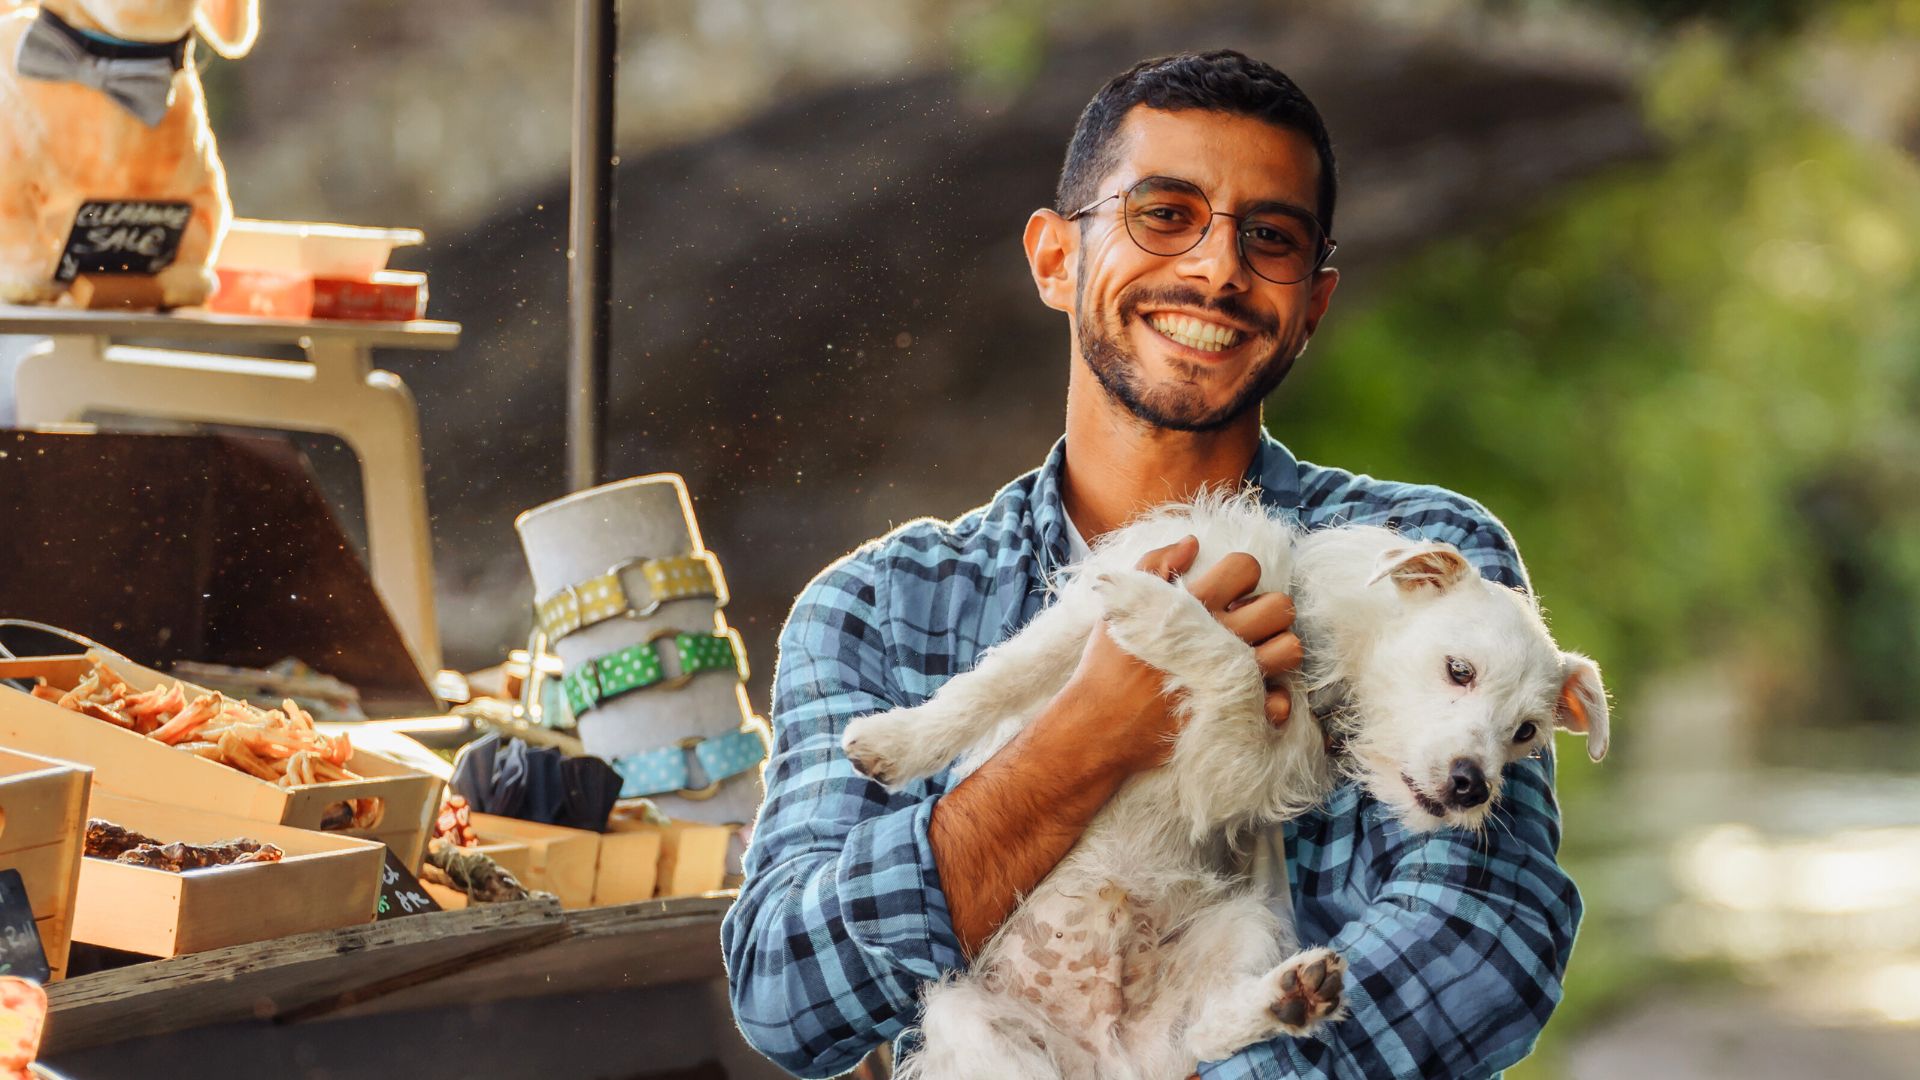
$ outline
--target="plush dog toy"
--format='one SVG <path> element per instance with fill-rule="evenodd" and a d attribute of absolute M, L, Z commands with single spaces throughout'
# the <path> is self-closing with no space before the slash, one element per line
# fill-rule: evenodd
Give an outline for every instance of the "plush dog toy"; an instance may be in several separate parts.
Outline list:
<path fill-rule="evenodd" d="M 232 215 L 229 199 L 192 53 L 191 36 L 196 28 L 218 54 L 231 58 L 246 54 L 258 33 L 257 0 L 43 0 L 37 5 L 0 0 L 0 301 L 52 302 L 68 288 L 57 276 L 62 253 L 80 207 L 90 199 L 188 203 L 191 210 L 173 262 L 156 274 L 163 307 L 200 304 L 216 287 L 211 264 Z"/>

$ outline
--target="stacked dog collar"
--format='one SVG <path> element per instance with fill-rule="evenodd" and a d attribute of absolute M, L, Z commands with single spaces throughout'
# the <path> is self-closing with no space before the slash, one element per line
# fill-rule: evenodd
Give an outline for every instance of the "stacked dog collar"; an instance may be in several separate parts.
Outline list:
<path fill-rule="evenodd" d="M 621 616 L 640 618 L 653 614 L 665 601 L 710 596 L 721 607 L 729 600 L 720 568 L 711 553 L 703 552 L 696 555 L 627 560 L 609 569 L 605 574 L 567 587 L 539 602 L 536 609 L 536 622 L 549 641 L 555 641 L 582 628 Z M 632 581 L 636 570 L 641 581 Z"/>
<path fill-rule="evenodd" d="M 550 642 L 615 618 L 647 618 L 675 600 L 710 598 L 718 608 L 729 598 L 717 559 L 705 551 L 692 555 L 624 560 L 599 576 L 570 585 L 536 603 L 535 620 L 541 634 Z M 570 670 L 561 681 L 561 692 L 574 719 L 617 697 L 642 690 L 674 691 L 704 672 L 730 672 L 741 681 L 748 677 L 744 649 L 735 631 L 688 631 L 663 627 L 645 641 L 593 659 Z M 761 733 L 744 729 L 715 736 L 683 739 L 673 745 L 622 756 L 611 763 L 623 779 L 621 798 L 672 793 L 695 800 L 715 795 L 722 781 L 755 767 L 767 754 Z"/>

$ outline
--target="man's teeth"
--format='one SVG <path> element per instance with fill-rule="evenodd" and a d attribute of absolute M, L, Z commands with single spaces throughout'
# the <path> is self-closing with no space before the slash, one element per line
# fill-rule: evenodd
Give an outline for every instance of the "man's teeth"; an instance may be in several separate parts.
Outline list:
<path fill-rule="evenodd" d="M 1201 351 L 1216 352 L 1237 344 L 1242 336 L 1238 330 L 1185 316 L 1168 314 L 1157 314 L 1150 317 L 1149 322 L 1156 331 L 1181 344 Z"/>

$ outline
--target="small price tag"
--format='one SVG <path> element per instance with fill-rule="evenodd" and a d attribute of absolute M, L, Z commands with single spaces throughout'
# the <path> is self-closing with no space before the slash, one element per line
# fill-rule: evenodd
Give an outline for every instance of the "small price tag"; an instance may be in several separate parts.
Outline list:
<path fill-rule="evenodd" d="M 50 970 L 38 932 L 27 891 L 17 868 L 0 871 L 0 976 L 15 976 L 44 984 L 49 977 Z"/>
<path fill-rule="evenodd" d="M 91 200 L 80 205 L 55 274 L 56 281 L 72 283 L 79 274 L 154 274 L 172 264 L 192 215 L 191 203 L 130 200 Z"/>
<path fill-rule="evenodd" d="M 426 891 L 417 878 L 406 869 L 390 849 L 386 853 L 376 920 L 382 920 L 414 914 L 442 910 Z"/>

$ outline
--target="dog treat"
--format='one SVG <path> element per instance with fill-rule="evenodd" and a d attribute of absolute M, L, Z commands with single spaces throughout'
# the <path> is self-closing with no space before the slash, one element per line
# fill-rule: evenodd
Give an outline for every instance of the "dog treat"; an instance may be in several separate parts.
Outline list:
<path fill-rule="evenodd" d="M 103 819 L 94 818 L 87 822 L 84 851 L 87 856 L 178 873 L 213 866 L 280 861 L 285 853 L 275 845 L 243 837 L 212 844 L 167 843 Z"/>
<path fill-rule="evenodd" d="M 91 657 L 92 668 L 72 690 L 62 691 L 40 679 L 32 695 L 287 788 L 361 778 L 345 766 L 354 751 L 346 734 L 331 736 L 317 733 L 311 716 L 289 699 L 279 709 L 265 710 L 215 692 L 199 694 L 189 702 L 185 686 L 178 681 L 137 692 L 98 655 Z M 331 828 L 367 828 L 376 823 L 381 809 L 377 798 L 344 801 L 345 812 L 330 808 Z"/>
<path fill-rule="evenodd" d="M 464 796 L 447 793 L 434 823 L 434 836 L 445 839 L 459 847 L 472 847 L 478 845 L 478 836 L 471 823 L 471 812 L 469 804 Z"/>
<path fill-rule="evenodd" d="M 475 903 L 497 903 L 528 899 L 532 894 L 509 872 L 485 854 L 456 847 L 443 838 L 437 837 L 430 840 L 420 876 L 421 880 L 463 892 Z"/>
<path fill-rule="evenodd" d="M 103 819 L 93 818 L 87 822 L 83 849 L 86 855 L 102 858 L 116 858 L 128 851 L 144 845 L 160 845 L 161 841 Z"/>

